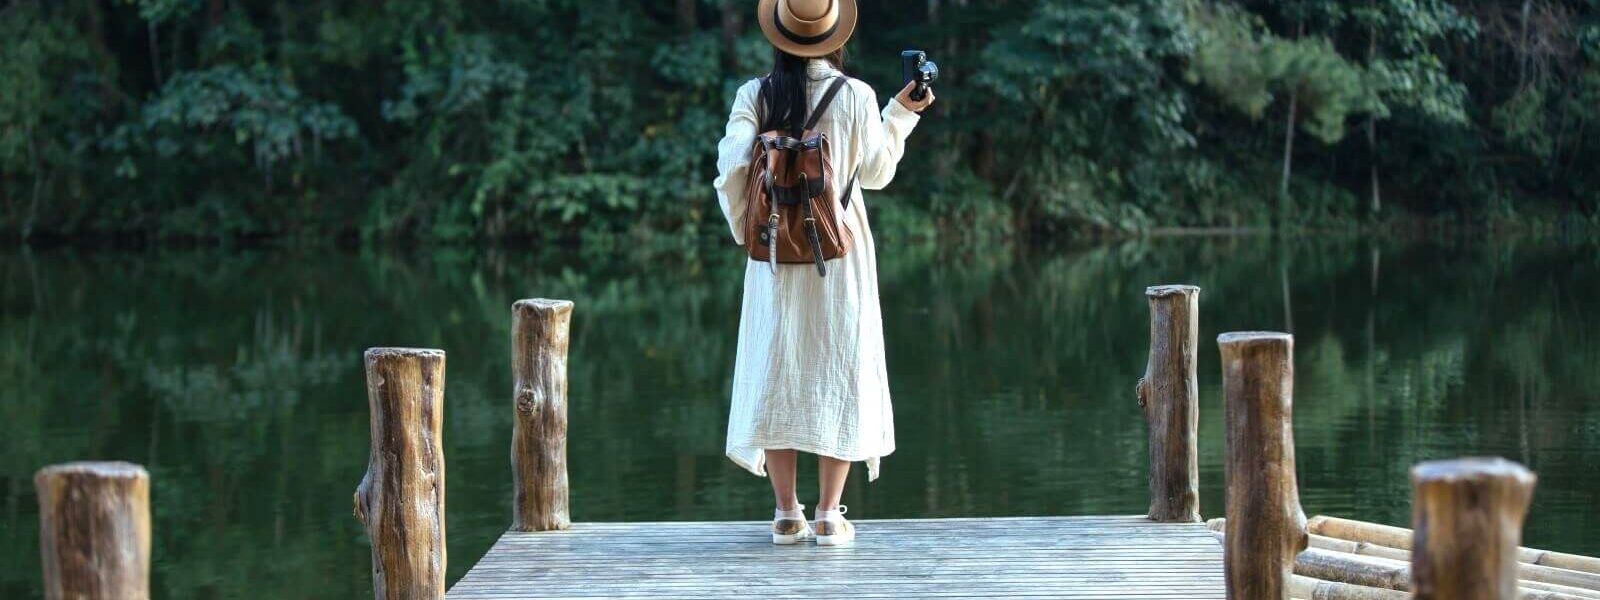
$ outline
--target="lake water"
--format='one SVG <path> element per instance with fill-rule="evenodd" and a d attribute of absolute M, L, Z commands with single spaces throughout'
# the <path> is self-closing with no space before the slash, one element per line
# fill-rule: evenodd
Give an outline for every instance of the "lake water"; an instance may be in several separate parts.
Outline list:
<path fill-rule="evenodd" d="M 510 522 L 510 304 L 517 298 L 543 296 L 576 300 L 570 363 L 570 471 L 574 520 L 765 519 L 772 505 L 767 484 L 721 458 L 741 286 L 736 249 L 654 260 L 499 249 L 418 252 L 204 251 L 129 253 L 56 250 L 0 254 L 0 572 L 0 598 L 39 596 L 35 469 L 73 459 L 121 459 L 145 464 L 152 475 L 156 598 L 350 598 L 370 596 L 369 549 L 352 512 L 351 494 L 367 462 L 368 422 L 360 353 L 372 345 L 427 346 L 448 351 L 445 424 L 450 573 L 458 579 Z M 1302 501 L 1307 513 L 1409 523 L 1409 467 L 1418 461 L 1464 455 L 1501 455 L 1532 467 L 1540 479 L 1525 534 L 1526 545 L 1600 555 L 1600 247 L 1591 241 L 1399 242 L 1185 237 L 1046 250 L 905 251 L 882 257 L 882 291 L 899 448 L 870 487 L 858 467 L 845 501 L 860 518 L 1144 512 L 1146 506 L 1144 426 L 1132 391 L 1148 352 L 1148 310 L 1141 290 L 1152 283 L 1201 285 L 1201 466 L 1203 515 L 1222 515 L 1222 418 L 1216 333 L 1244 329 L 1290 329 L 1297 335 L 1295 425 Z M 802 501 L 814 501 L 814 464 L 802 470 Z"/>

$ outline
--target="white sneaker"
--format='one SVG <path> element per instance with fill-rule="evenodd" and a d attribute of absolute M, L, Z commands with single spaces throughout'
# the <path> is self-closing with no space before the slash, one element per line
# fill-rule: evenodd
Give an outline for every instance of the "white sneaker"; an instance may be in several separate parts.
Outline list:
<path fill-rule="evenodd" d="M 843 546 L 852 543 L 855 538 L 855 530 L 853 525 L 842 516 L 849 510 L 846 506 L 841 505 L 836 511 L 818 511 L 816 517 L 816 542 L 818 546 Z"/>
<path fill-rule="evenodd" d="M 814 537 L 814 533 L 810 524 L 804 517 L 804 505 L 797 505 L 796 509 L 791 511 L 775 510 L 775 516 L 772 528 L 772 540 L 774 544 L 783 545 L 791 545 Z"/>

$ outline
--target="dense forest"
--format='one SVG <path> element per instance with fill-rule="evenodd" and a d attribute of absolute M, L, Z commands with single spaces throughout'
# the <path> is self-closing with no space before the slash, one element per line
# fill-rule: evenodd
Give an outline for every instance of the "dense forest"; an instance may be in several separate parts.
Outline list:
<path fill-rule="evenodd" d="M 12 238 L 96 238 L 533 240 L 596 246 L 697 244 L 725 233 L 711 188 L 714 149 L 733 89 L 771 64 L 771 52 L 754 25 L 752 0 L 501 0 L 489 3 L 422 0 L 9 0 L 0 11 L 0 230 Z M 862 17 L 845 70 L 876 85 L 883 101 L 898 87 L 898 50 L 924 48 L 942 66 L 939 103 L 922 122 L 895 185 L 873 201 L 876 224 L 888 234 L 933 233 L 1002 237 L 1174 227 L 1344 227 L 1425 221 L 1485 225 L 1600 221 L 1600 0 L 1292 0 L 1231 2 L 1192 0 L 862 0 Z"/>

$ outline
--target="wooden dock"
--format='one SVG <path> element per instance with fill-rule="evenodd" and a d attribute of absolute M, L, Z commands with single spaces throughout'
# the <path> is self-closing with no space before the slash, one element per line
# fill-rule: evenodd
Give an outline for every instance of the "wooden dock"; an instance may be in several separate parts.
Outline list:
<path fill-rule="evenodd" d="M 861 537 L 851 546 L 771 545 L 767 522 L 571 523 L 567 469 L 567 353 L 572 302 L 534 299 L 513 304 L 513 507 L 510 530 L 447 592 L 443 424 L 445 353 L 438 349 L 374 348 L 365 352 L 371 431 L 368 467 L 353 496 L 354 513 L 371 540 L 374 595 L 378 600 L 661 597 L 672 598 L 916 598 L 959 597 L 1337 600 L 1600 600 L 1600 559 L 1520 547 L 1521 528 L 1537 478 L 1522 465 L 1494 457 L 1423 462 L 1410 472 L 1415 496 L 1412 529 L 1320 516 L 1307 520 L 1300 506 L 1292 436 L 1293 336 L 1274 332 L 1226 332 L 1216 339 L 1223 359 L 1226 518 L 1200 524 L 1197 424 L 1198 287 L 1156 286 L 1146 289 L 1152 317 L 1149 364 L 1134 390 L 1148 433 L 1149 510 L 1142 516 L 1027 517 L 856 521 Z M 76 463 L 48 467 L 37 474 L 45 597 L 108 600 L 148 598 L 150 557 L 149 476 L 140 466 L 117 463 Z"/>
<path fill-rule="evenodd" d="M 1224 599 L 1223 549 L 1203 523 L 1155 523 L 1142 516 L 1051 517 L 856 521 L 860 537 L 847 547 L 775 546 L 769 541 L 769 522 L 577 523 L 567 531 L 507 532 L 447 595 L 450 600 L 619 597 L 774 598 L 1049 597 L 1053 598 Z"/>

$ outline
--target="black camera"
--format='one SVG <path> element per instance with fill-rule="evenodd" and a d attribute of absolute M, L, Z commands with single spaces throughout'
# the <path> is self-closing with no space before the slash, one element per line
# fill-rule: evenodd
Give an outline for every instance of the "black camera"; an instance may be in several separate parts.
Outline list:
<path fill-rule="evenodd" d="M 919 102 L 925 98 L 928 85 L 937 79 L 939 74 L 938 66 L 934 61 L 928 60 L 925 52 L 918 50 L 906 50 L 901 53 L 904 83 L 917 82 L 916 86 L 910 94 L 911 99 Z"/>

